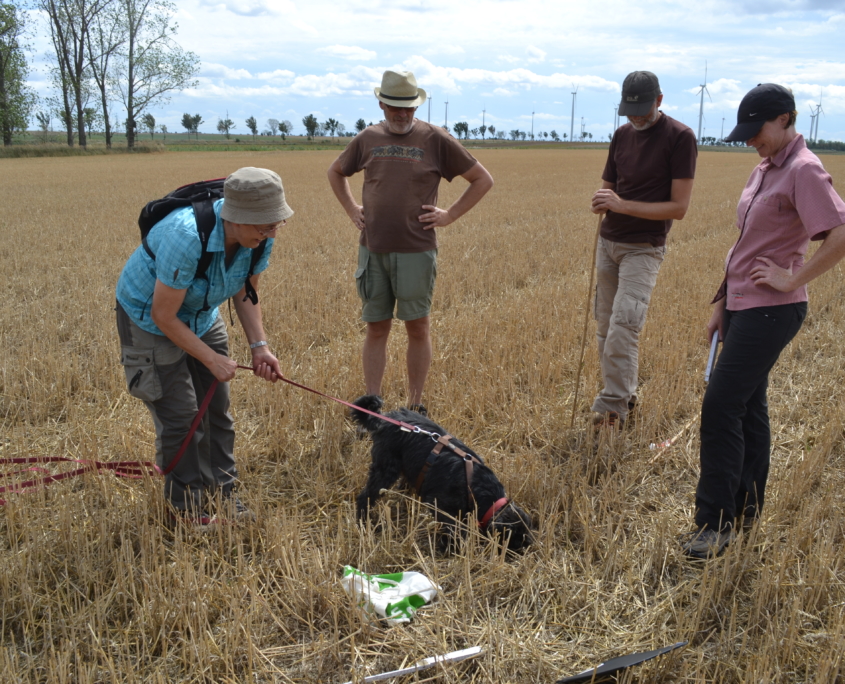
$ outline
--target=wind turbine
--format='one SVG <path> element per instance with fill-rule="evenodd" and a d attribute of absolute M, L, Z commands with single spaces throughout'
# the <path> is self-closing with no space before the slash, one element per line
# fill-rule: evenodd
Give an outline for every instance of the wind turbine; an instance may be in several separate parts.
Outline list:
<path fill-rule="evenodd" d="M 572 143 L 574 132 L 574 119 L 575 103 L 578 87 L 573 85 L 576 89 L 571 93 L 573 97 L 572 98 L 572 108 L 571 121 L 570 140 Z"/>
<path fill-rule="evenodd" d="M 698 133 L 698 140 L 700 145 L 702 141 L 702 131 L 703 109 L 704 102 L 703 101 L 704 93 L 707 92 L 708 97 L 712 103 L 712 98 L 707 87 L 707 63 L 705 63 L 705 76 L 704 83 L 701 84 L 699 93 L 701 94 Z"/>
<path fill-rule="evenodd" d="M 813 142 L 814 125 L 815 123 L 816 115 L 812 106 L 810 106 L 810 117 L 811 121 L 810 125 L 809 142 Z"/>
<path fill-rule="evenodd" d="M 816 108 L 815 123 L 815 133 L 813 137 L 813 141 L 817 141 L 818 137 L 818 127 L 820 115 L 824 113 L 822 107 L 822 98 L 823 92 L 820 92 L 820 99 L 818 104 Z"/>

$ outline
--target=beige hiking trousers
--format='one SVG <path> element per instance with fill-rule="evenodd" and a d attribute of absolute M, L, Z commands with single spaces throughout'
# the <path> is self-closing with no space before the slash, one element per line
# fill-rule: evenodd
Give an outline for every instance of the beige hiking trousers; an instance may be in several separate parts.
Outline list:
<path fill-rule="evenodd" d="M 627 417 L 629 402 L 635 402 L 638 382 L 638 345 L 640 332 L 644 326 L 652 292 L 666 250 L 665 246 L 656 247 L 648 243 L 620 243 L 600 238 L 596 258 L 597 278 L 594 314 L 597 324 L 598 350 L 604 386 L 593 402 L 592 410 L 601 413 L 616 411 L 622 418 Z"/>

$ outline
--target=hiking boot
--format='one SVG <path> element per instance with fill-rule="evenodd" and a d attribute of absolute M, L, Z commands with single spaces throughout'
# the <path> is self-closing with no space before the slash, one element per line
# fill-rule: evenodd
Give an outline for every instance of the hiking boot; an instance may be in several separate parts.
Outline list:
<path fill-rule="evenodd" d="M 424 417 L 428 417 L 428 413 L 426 408 L 422 403 L 409 405 L 408 410 L 418 413 Z"/>
<path fill-rule="evenodd" d="M 706 528 L 683 536 L 681 542 L 682 552 L 693 559 L 705 560 L 718 557 L 735 537 L 735 533 L 730 529 L 724 532 Z"/>
<path fill-rule="evenodd" d="M 593 428 L 595 432 L 605 429 L 612 431 L 620 431 L 624 426 L 626 420 L 614 411 L 609 411 L 605 413 L 597 415 L 593 420 Z"/>

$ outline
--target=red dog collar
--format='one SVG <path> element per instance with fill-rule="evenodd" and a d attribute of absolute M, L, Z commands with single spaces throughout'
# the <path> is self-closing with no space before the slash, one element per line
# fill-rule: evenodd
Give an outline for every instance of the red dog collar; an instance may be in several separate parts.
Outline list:
<path fill-rule="evenodd" d="M 495 515 L 510 502 L 506 497 L 503 497 L 494 502 L 490 509 L 485 514 L 478 524 L 481 529 L 485 530 Z"/>

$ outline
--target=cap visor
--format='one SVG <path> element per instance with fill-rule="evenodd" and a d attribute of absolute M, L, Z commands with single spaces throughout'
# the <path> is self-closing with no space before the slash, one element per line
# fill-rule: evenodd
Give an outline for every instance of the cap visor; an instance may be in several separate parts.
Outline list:
<path fill-rule="evenodd" d="M 757 135 L 765 123 L 765 119 L 760 121 L 741 123 L 737 124 L 735 127 L 725 139 L 728 142 L 746 142 Z"/>
<path fill-rule="evenodd" d="M 622 101 L 620 104 L 618 112 L 622 116 L 646 116 L 651 110 L 655 100 L 650 100 L 652 101 L 633 103 Z"/>

